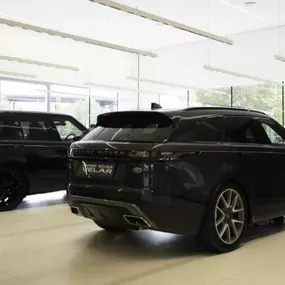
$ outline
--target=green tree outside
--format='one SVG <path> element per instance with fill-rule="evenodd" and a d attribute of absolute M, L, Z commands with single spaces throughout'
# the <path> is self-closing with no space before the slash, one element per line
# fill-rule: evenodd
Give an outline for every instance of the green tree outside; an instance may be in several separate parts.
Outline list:
<path fill-rule="evenodd" d="M 282 124 L 282 112 L 281 85 L 277 84 L 257 84 L 257 85 L 233 87 L 233 107 L 237 107 L 242 108 L 262 111 L 273 117 Z M 214 93 L 210 91 L 198 91 L 195 95 L 195 99 L 198 104 L 209 106 L 217 106 L 230 107 L 231 103 L 230 88 L 225 88 L 221 89 L 215 89 L 215 91 L 223 91 L 227 93 L 221 94 Z"/>

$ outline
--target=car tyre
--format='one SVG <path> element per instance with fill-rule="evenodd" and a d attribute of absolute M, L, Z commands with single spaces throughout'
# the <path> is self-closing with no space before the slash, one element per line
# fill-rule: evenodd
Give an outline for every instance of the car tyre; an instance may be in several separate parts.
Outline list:
<path fill-rule="evenodd" d="M 16 169 L 5 167 L 0 169 L 0 212 L 13 210 L 19 206 L 25 197 L 28 191 L 28 185 L 26 180 L 24 176 L 21 172 Z"/>
<path fill-rule="evenodd" d="M 278 217 L 277 217 L 272 220 L 274 225 L 279 226 L 284 225 L 284 217 L 282 216 Z"/>
<path fill-rule="evenodd" d="M 237 185 L 231 184 L 226 184 L 217 189 L 210 202 L 200 230 L 199 239 L 208 249 L 215 252 L 222 253 L 233 251 L 239 246 L 247 226 L 248 216 L 247 218 L 248 210 L 246 200 L 242 190 Z"/>
<path fill-rule="evenodd" d="M 105 224 L 105 223 L 94 221 L 95 224 L 106 231 L 111 233 L 115 233 L 124 232 L 128 230 L 124 228 L 123 228 L 110 225 Z"/>

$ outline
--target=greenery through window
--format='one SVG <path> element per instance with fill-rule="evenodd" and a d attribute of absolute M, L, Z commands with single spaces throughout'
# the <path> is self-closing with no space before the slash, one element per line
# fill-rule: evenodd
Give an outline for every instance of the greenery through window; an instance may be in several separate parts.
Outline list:
<path fill-rule="evenodd" d="M 237 107 L 256 110 L 262 111 L 266 113 L 274 118 L 280 123 L 282 123 L 282 110 L 281 85 L 277 84 L 258 84 L 256 85 L 246 86 L 234 87 L 233 98 L 233 107 Z"/>

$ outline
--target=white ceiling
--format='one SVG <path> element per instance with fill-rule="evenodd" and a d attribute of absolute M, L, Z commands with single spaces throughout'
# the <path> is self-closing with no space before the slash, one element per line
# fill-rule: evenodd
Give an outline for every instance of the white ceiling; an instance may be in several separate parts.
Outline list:
<path fill-rule="evenodd" d="M 278 30 L 271 28 L 285 24 L 285 0 L 256 0 L 256 5 L 247 8 L 242 0 L 117 0 L 118 2 L 138 8 L 204 30 L 233 39 L 235 43 L 234 47 L 210 41 L 204 41 L 204 38 L 131 15 L 85 0 L 0 0 L 0 16 L 66 32 L 139 49 L 151 50 L 158 53 L 158 59 L 141 58 L 142 77 L 174 83 L 200 87 L 215 87 L 242 84 L 252 84 L 252 81 L 205 71 L 202 66 L 210 63 L 222 68 L 226 68 L 239 72 L 271 79 L 282 79 L 285 72 L 285 64 L 274 61 L 273 57 L 275 53 L 281 52 L 285 53 L 285 43 L 282 48 L 282 39 L 278 37 Z M 37 74 L 40 80 L 82 84 L 87 81 L 136 88 L 137 84 L 126 79 L 127 76 L 137 76 L 137 57 L 133 55 L 104 48 L 92 46 L 82 43 L 0 25 L 0 34 L 2 38 L 0 46 L 0 54 L 11 56 L 20 57 L 60 64 L 76 66 L 80 68 L 80 73 L 56 70 L 50 68 L 0 61 L 0 70 Z M 153 86 L 154 89 L 160 90 L 161 86 Z"/>
<path fill-rule="evenodd" d="M 85 0 L 0 0 L 1 15 L 10 18 L 14 18 L 34 24 L 82 35 L 104 41 L 106 41 L 141 49 L 150 49 L 163 47 L 202 39 L 201 37 L 195 36 L 183 31 L 181 31 L 144 19 Z M 146 0 L 119 0 L 118 2 L 139 8 L 158 15 L 175 20 L 194 27 L 222 35 L 230 35 L 238 33 L 270 27 L 285 23 L 285 15 L 279 19 L 278 13 L 279 1 L 284 2 L 284 0 L 256 0 L 257 4 L 251 7 L 246 7 L 243 0 Z M 285 13 L 285 2 L 282 9 Z"/>

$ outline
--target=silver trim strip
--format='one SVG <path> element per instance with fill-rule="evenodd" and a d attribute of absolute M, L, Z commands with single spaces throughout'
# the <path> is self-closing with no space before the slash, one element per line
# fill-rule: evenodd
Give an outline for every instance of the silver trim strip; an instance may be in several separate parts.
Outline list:
<path fill-rule="evenodd" d="M 84 203 L 88 203 L 92 204 L 88 206 L 90 206 L 94 203 L 101 205 L 116 206 L 122 207 L 130 211 L 134 216 L 143 218 L 149 224 L 151 228 L 156 228 L 155 224 L 143 213 L 137 205 L 130 203 L 118 201 L 103 199 L 92 198 L 74 195 L 70 195 L 71 199 L 77 201 L 81 201 Z"/>

